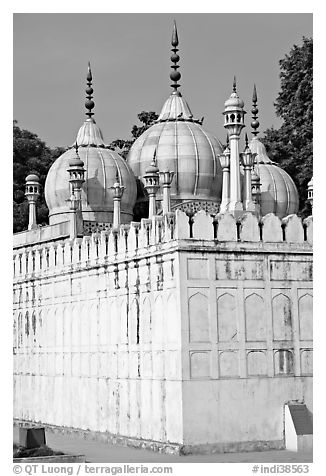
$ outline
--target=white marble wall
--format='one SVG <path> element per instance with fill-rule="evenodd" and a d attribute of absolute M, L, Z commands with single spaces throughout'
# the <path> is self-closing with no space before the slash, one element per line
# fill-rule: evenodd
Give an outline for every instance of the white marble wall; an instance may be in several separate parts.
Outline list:
<path fill-rule="evenodd" d="M 184 213 L 178 213 L 122 227 L 117 236 L 103 232 L 99 235 L 16 250 L 14 261 L 14 414 L 16 418 L 149 440 L 185 444 L 231 444 L 235 442 L 281 441 L 283 437 L 283 405 L 292 400 L 304 401 L 311 410 L 312 337 L 312 219 L 303 224 L 295 215 L 282 221 L 272 214 L 259 221 L 252 215 L 245 215 L 237 221 L 229 214 L 214 219 L 200 211 L 195 217 L 192 226 Z"/>

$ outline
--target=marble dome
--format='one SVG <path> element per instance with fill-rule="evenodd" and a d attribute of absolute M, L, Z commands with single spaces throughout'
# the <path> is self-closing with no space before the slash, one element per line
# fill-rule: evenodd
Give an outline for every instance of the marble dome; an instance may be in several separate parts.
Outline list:
<path fill-rule="evenodd" d="M 164 105 L 156 123 L 148 129 L 134 142 L 127 157 L 127 161 L 135 176 L 141 179 L 152 160 L 155 150 L 157 165 L 160 171 L 174 171 L 175 175 L 171 187 L 171 198 L 178 201 L 189 200 L 207 200 L 218 201 L 221 195 L 222 177 L 222 170 L 218 156 L 223 152 L 221 143 L 201 126 L 201 121 L 195 120 L 187 103 L 180 92 L 173 92 Z"/>
<path fill-rule="evenodd" d="M 126 161 L 115 152 L 107 148 L 100 130 L 93 118 L 88 118 L 79 130 L 76 141 L 78 146 L 78 152 L 80 159 L 84 162 L 85 174 L 85 182 L 82 187 L 82 205 L 83 219 L 87 221 L 112 222 L 113 210 L 113 199 L 109 189 L 116 181 L 117 173 L 120 182 L 125 188 L 121 201 L 121 223 L 129 223 L 133 217 L 133 209 L 136 199 L 137 190 L 135 178 Z M 45 197 L 49 212 L 49 223 L 53 224 L 68 220 L 68 216 L 70 212 L 68 199 L 70 195 L 68 167 L 70 162 L 76 154 L 74 146 L 72 146 L 54 162 L 48 173 L 45 184 Z"/>
<path fill-rule="evenodd" d="M 295 183 L 288 173 L 271 161 L 267 154 L 264 144 L 255 136 L 250 142 L 249 146 L 252 152 L 257 154 L 255 161 L 255 172 L 257 172 L 260 178 L 261 188 L 261 215 L 263 216 L 269 213 L 273 213 L 282 218 L 291 214 L 297 213 L 299 208 L 299 195 Z"/>
<path fill-rule="evenodd" d="M 171 185 L 171 192 L 172 206 L 185 202 L 196 204 L 206 202 L 210 203 L 214 202 L 216 209 L 221 197 L 222 179 L 222 170 L 218 156 L 223 152 L 221 144 L 217 139 L 202 127 L 203 120 L 194 119 L 193 115 L 187 102 L 182 96 L 178 89 L 181 76 L 179 71 L 178 36 L 175 22 L 174 25 L 171 43 L 172 47 L 171 64 L 172 71 L 170 75 L 172 92 L 164 104 L 157 121 L 138 138 L 132 146 L 127 157 L 127 161 L 137 178 L 142 182 L 142 177 L 156 153 L 156 164 L 161 172 L 168 171 L 174 171 L 174 178 Z M 145 199 L 141 192 L 138 196 L 138 203 Z M 138 191 L 142 191 L 141 185 Z M 160 200 L 160 194 L 156 197 Z"/>
<path fill-rule="evenodd" d="M 87 221 L 106 222 L 113 222 L 113 197 L 110 189 L 117 180 L 125 188 L 121 201 L 121 223 L 129 223 L 133 218 L 133 208 L 136 202 L 137 190 L 136 180 L 126 161 L 117 153 L 109 149 L 105 144 L 102 133 L 92 116 L 95 114 L 91 111 L 94 107 L 92 81 L 92 75 L 89 64 L 87 79 L 86 100 L 85 105 L 87 110 L 86 114 L 87 118 L 79 129 L 75 143 L 53 163 L 48 173 L 45 184 L 45 197 L 49 212 L 49 225 L 69 220 L 70 208 L 69 204 L 70 192 L 69 174 L 67 170 L 70 163 L 76 159 L 76 152 L 75 147 L 77 143 L 79 158 L 84 162 L 85 176 L 85 181 L 82 187 L 81 199 L 83 220 Z"/>

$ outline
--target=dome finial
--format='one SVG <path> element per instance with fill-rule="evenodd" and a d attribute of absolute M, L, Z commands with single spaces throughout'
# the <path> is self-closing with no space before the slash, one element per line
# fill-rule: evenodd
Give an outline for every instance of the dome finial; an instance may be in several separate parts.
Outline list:
<path fill-rule="evenodd" d="M 236 76 L 234 76 L 233 83 L 233 92 L 237 93 L 235 92 L 237 92 L 236 89 Z"/>
<path fill-rule="evenodd" d="M 251 126 L 253 130 L 252 133 L 255 136 L 259 135 L 258 134 L 258 130 L 257 130 L 260 124 L 258 120 L 257 119 L 258 115 L 257 100 L 257 96 L 256 85 L 254 84 L 252 100 L 253 104 L 252 111 L 251 109 L 253 121 L 251 122 Z"/>
<path fill-rule="evenodd" d="M 77 141 L 77 139 L 74 146 L 76 153 L 76 155 L 79 157 L 78 151 L 79 147 Z"/>
<path fill-rule="evenodd" d="M 93 114 L 95 113 L 91 112 L 95 105 L 94 101 L 92 100 L 93 96 L 92 97 L 93 92 L 92 83 L 92 75 L 90 62 L 88 62 L 87 84 L 86 93 L 86 97 L 85 106 L 88 111 L 86 114 L 90 119 Z"/>
<path fill-rule="evenodd" d="M 177 64 L 180 59 L 179 55 L 177 54 L 178 50 L 177 46 L 178 46 L 179 42 L 178 37 L 177 28 L 175 20 L 174 21 L 173 30 L 171 43 L 172 47 L 171 51 L 172 51 L 171 59 L 172 63 L 171 67 L 173 70 L 170 75 L 170 79 L 174 82 L 171 86 L 174 90 L 173 93 L 177 94 L 178 93 L 178 89 L 180 86 L 178 83 L 179 79 L 180 81 L 181 75 L 179 71 L 178 72 L 179 65 Z"/>

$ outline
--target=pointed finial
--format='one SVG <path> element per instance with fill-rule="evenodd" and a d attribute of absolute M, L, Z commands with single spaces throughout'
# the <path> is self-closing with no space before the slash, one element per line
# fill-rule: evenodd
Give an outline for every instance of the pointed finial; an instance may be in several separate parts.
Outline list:
<path fill-rule="evenodd" d="M 177 29 L 176 21 L 174 19 L 173 30 L 171 43 L 173 47 L 177 47 L 179 43 Z"/>
<path fill-rule="evenodd" d="M 257 103 L 257 95 L 256 86 L 254 83 L 253 94 L 252 101 L 253 103 Z"/>
<path fill-rule="evenodd" d="M 92 83 L 92 75 L 90 62 L 88 62 L 87 84 L 86 93 L 86 99 L 85 106 L 88 111 L 86 114 L 90 119 L 93 114 L 95 113 L 91 112 L 95 105 L 94 101 L 92 100 L 93 96 L 92 97 L 93 92 Z"/>
<path fill-rule="evenodd" d="M 152 160 L 152 163 L 155 167 L 157 164 L 157 156 L 156 158 L 157 154 L 157 148 L 155 148 Z"/>
<path fill-rule="evenodd" d="M 77 142 L 76 140 L 74 147 L 75 147 L 76 155 L 79 157 L 78 151 L 79 147 L 77 143 Z"/>
<path fill-rule="evenodd" d="M 171 59 L 172 63 L 171 67 L 173 70 L 170 74 L 170 78 L 173 82 L 174 83 L 170 85 L 174 89 L 174 93 L 178 93 L 178 89 L 180 86 L 178 83 L 179 79 L 180 81 L 181 76 L 180 72 L 178 70 L 179 66 L 177 63 L 179 62 L 180 58 L 178 54 L 177 55 L 178 49 L 177 47 L 179 43 L 178 37 L 177 28 L 175 20 L 174 21 L 173 30 L 171 43 L 172 47 L 171 51 L 172 51 Z"/>
<path fill-rule="evenodd" d="M 258 130 L 257 130 L 260 124 L 258 120 L 257 121 L 258 115 L 257 100 L 257 96 L 256 85 L 254 84 L 252 100 L 253 104 L 253 106 L 251 110 L 252 114 L 253 121 L 251 122 L 251 126 L 253 130 L 252 133 L 255 136 L 259 135 L 258 134 Z"/>
<path fill-rule="evenodd" d="M 116 172 L 116 182 L 119 183 L 120 183 L 120 180 L 119 171 L 117 167 Z"/>
<path fill-rule="evenodd" d="M 245 137 L 245 143 L 247 149 L 248 146 L 248 136 L 246 132 Z"/>
<path fill-rule="evenodd" d="M 234 76 L 233 83 L 233 92 L 236 92 L 236 76 Z"/>

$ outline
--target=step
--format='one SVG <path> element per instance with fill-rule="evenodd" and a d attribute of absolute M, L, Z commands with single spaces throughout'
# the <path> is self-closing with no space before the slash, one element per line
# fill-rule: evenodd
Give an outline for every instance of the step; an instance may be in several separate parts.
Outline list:
<path fill-rule="evenodd" d="M 306 405 L 294 403 L 285 405 L 285 445 L 287 450 L 296 451 L 308 451 L 312 450 L 313 438 L 313 429 L 312 418 Z"/>

